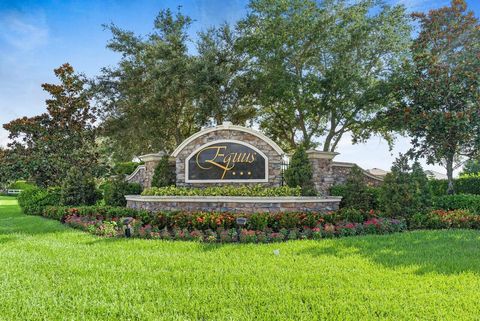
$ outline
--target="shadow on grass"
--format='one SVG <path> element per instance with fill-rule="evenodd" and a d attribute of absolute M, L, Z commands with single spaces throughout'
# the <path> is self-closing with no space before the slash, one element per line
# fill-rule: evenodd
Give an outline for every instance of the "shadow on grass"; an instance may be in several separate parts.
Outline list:
<path fill-rule="evenodd" d="M 318 257 L 323 256 L 331 256 L 342 258 L 353 255 L 359 255 L 385 267 L 392 268 L 414 267 L 416 274 L 436 273 L 445 274 L 454 274 L 466 272 L 480 273 L 480 232 L 471 230 L 439 230 L 435 231 L 417 231 L 381 236 L 351 237 L 336 240 L 332 245 L 320 247 L 309 247 L 298 252 L 301 255 L 306 254 Z"/>

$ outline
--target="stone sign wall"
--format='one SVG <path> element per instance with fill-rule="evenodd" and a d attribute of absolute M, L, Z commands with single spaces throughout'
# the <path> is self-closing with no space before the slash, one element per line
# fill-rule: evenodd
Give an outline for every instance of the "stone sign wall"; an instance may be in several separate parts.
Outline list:
<path fill-rule="evenodd" d="M 248 184 L 261 184 L 267 186 L 280 186 L 282 182 L 282 166 L 284 158 L 284 153 L 278 145 L 259 131 L 240 126 L 225 123 L 219 126 L 205 129 L 193 135 L 180 144 L 170 156 L 171 165 L 176 174 L 176 185 L 184 187 L 206 187 L 215 185 Z M 334 162 L 333 159 L 338 153 L 309 150 L 307 154 L 313 169 L 313 179 L 318 195 L 330 195 L 330 188 L 334 185 L 344 183 L 355 163 Z M 151 187 L 152 180 L 155 169 L 164 153 L 158 153 L 139 156 L 145 165 L 139 166 L 135 172 L 126 179 L 130 182 L 138 182 L 145 188 Z M 377 186 L 384 180 L 365 171 L 365 182 L 371 185 Z"/>
<path fill-rule="evenodd" d="M 284 153 L 278 145 L 260 132 L 247 128 L 226 123 L 219 126 L 203 130 L 192 136 L 179 146 L 171 155 L 175 158 L 177 186 L 205 187 L 215 185 L 228 185 L 234 183 L 239 183 L 243 185 L 258 184 L 269 186 L 280 186 L 282 182 L 282 173 L 281 169 Z"/>

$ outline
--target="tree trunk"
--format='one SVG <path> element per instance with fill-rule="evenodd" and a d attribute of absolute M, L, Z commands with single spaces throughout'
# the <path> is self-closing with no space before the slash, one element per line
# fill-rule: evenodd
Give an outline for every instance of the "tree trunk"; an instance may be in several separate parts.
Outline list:
<path fill-rule="evenodd" d="M 450 195 L 454 194 L 453 174 L 453 155 L 447 157 L 446 165 L 447 173 L 448 186 L 447 190 L 447 194 Z"/>

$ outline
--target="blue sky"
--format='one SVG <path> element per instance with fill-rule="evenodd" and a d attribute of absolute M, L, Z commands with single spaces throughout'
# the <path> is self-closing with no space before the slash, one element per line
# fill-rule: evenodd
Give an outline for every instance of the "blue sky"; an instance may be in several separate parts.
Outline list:
<path fill-rule="evenodd" d="M 111 35 L 100 26 L 112 22 L 121 27 L 139 34 L 145 34 L 151 31 L 154 18 L 160 9 L 182 7 L 182 11 L 195 20 L 191 29 L 191 37 L 194 38 L 197 32 L 225 21 L 233 22 L 245 15 L 247 0 L 213 0 L 113 1 L 94 1 L 88 0 L 66 1 L 55 0 L 49 1 L 21 1 L 1 0 L 0 7 L 0 124 L 22 116 L 30 116 L 42 113 L 45 109 L 44 101 L 46 97 L 40 86 L 43 82 L 54 82 L 53 69 L 66 62 L 72 64 L 75 69 L 89 76 L 97 75 L 102 67 L 116 64 L 118 56 L 104 47 Z M 389 152 L 386 143 L 375 137 L 365 144 L 352 145 L 346 137 L 339 146 L 338 160 L 356 162 L 365 169 L 375 167 L 388 169 L 398 152 L 405 152 L 408 148 L 408 140 L 400 137 L 393 152 Z M 448 4 L 449 0 L 390 0 L 391 3 L 402 3 L 411 11 L 427 10 Z M 476 0 L 467 0 L 470 8 L 480 17 L 480 2 Z M 0 145 L 6 145 L 6 132 L 0 128 Z M 436 166 L 427 167 L 444 172 L 443 168 Z"/>

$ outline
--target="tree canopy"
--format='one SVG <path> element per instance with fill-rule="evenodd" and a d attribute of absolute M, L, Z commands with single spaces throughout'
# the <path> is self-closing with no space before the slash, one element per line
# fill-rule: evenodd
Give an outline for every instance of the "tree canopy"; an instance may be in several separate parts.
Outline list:
<path fill-rule="evenodd" d="M 76 168 L 84 174 L 93 172 L 97 167 L 97 160 L 94 124 L 96 120 L 95 113 L 90 104 L 91 95 L 88 90 L 85 77 L 75 73 L 70 64 L 65 64 L 54 70 L 56 76 L 60 80 L 60 84 L 42 84 L 43 89 L 52 97 L 46 100 L 47 112 L 30 118 L 25 117 L 14 120 L 3 126 L 9 133 L 9 152 L 14 160 L 16 168 L 21 167 L 26 176 L 33 179 L 37 185 L 44 187 L 61 185 L 69 169 Z"/>
<path fill-rule="evenodd" d="M 296 0 L 286 1 L 254 0 L 250 2 L 250 13 L 239 25 L 242 35 L 240 41 L 241 47 L 249 56 L 249 71 L 255 84 L 255 104 L 259 106 L 259 126 L 287 149 L 292 149 L 300 143 L 310 147 L 320 144 L 324 151 L 334 151 L 345 133 L 351 133 L 356 138 L 366 138 L 373 132 L 379 131 L 373 120 L 376 112 L 389 106 L 394 97 L 390 80 L 399 68 L 401 59 L 407 52 L 410 36 L 410 27 L 403 6 L 390 7 L 381 1 L 365 0 L 354 2 L 341 0 L 333 1 Z"/>
<path fill-rule="evenodd" d="M 446 167 L 449 184 L 449 193 L 453 193 L 453 172 L 456 162 L 465 157 L 472 157 L 478 154 L 480 145 L 480 25 L 463 0 L 453 0 L 451 6 L 430 11 L 428 14 L 418 13 L 414 15 L 420 25 L 420 31 L 411 48 L 413 58 L 406 62 L 401 89 L 397 91 L 402 103 L 390 112 L 390 118 L 412 138 L 409 154 L 416 158 L 425 158 L 429 164 L 440 163 Z"/>

